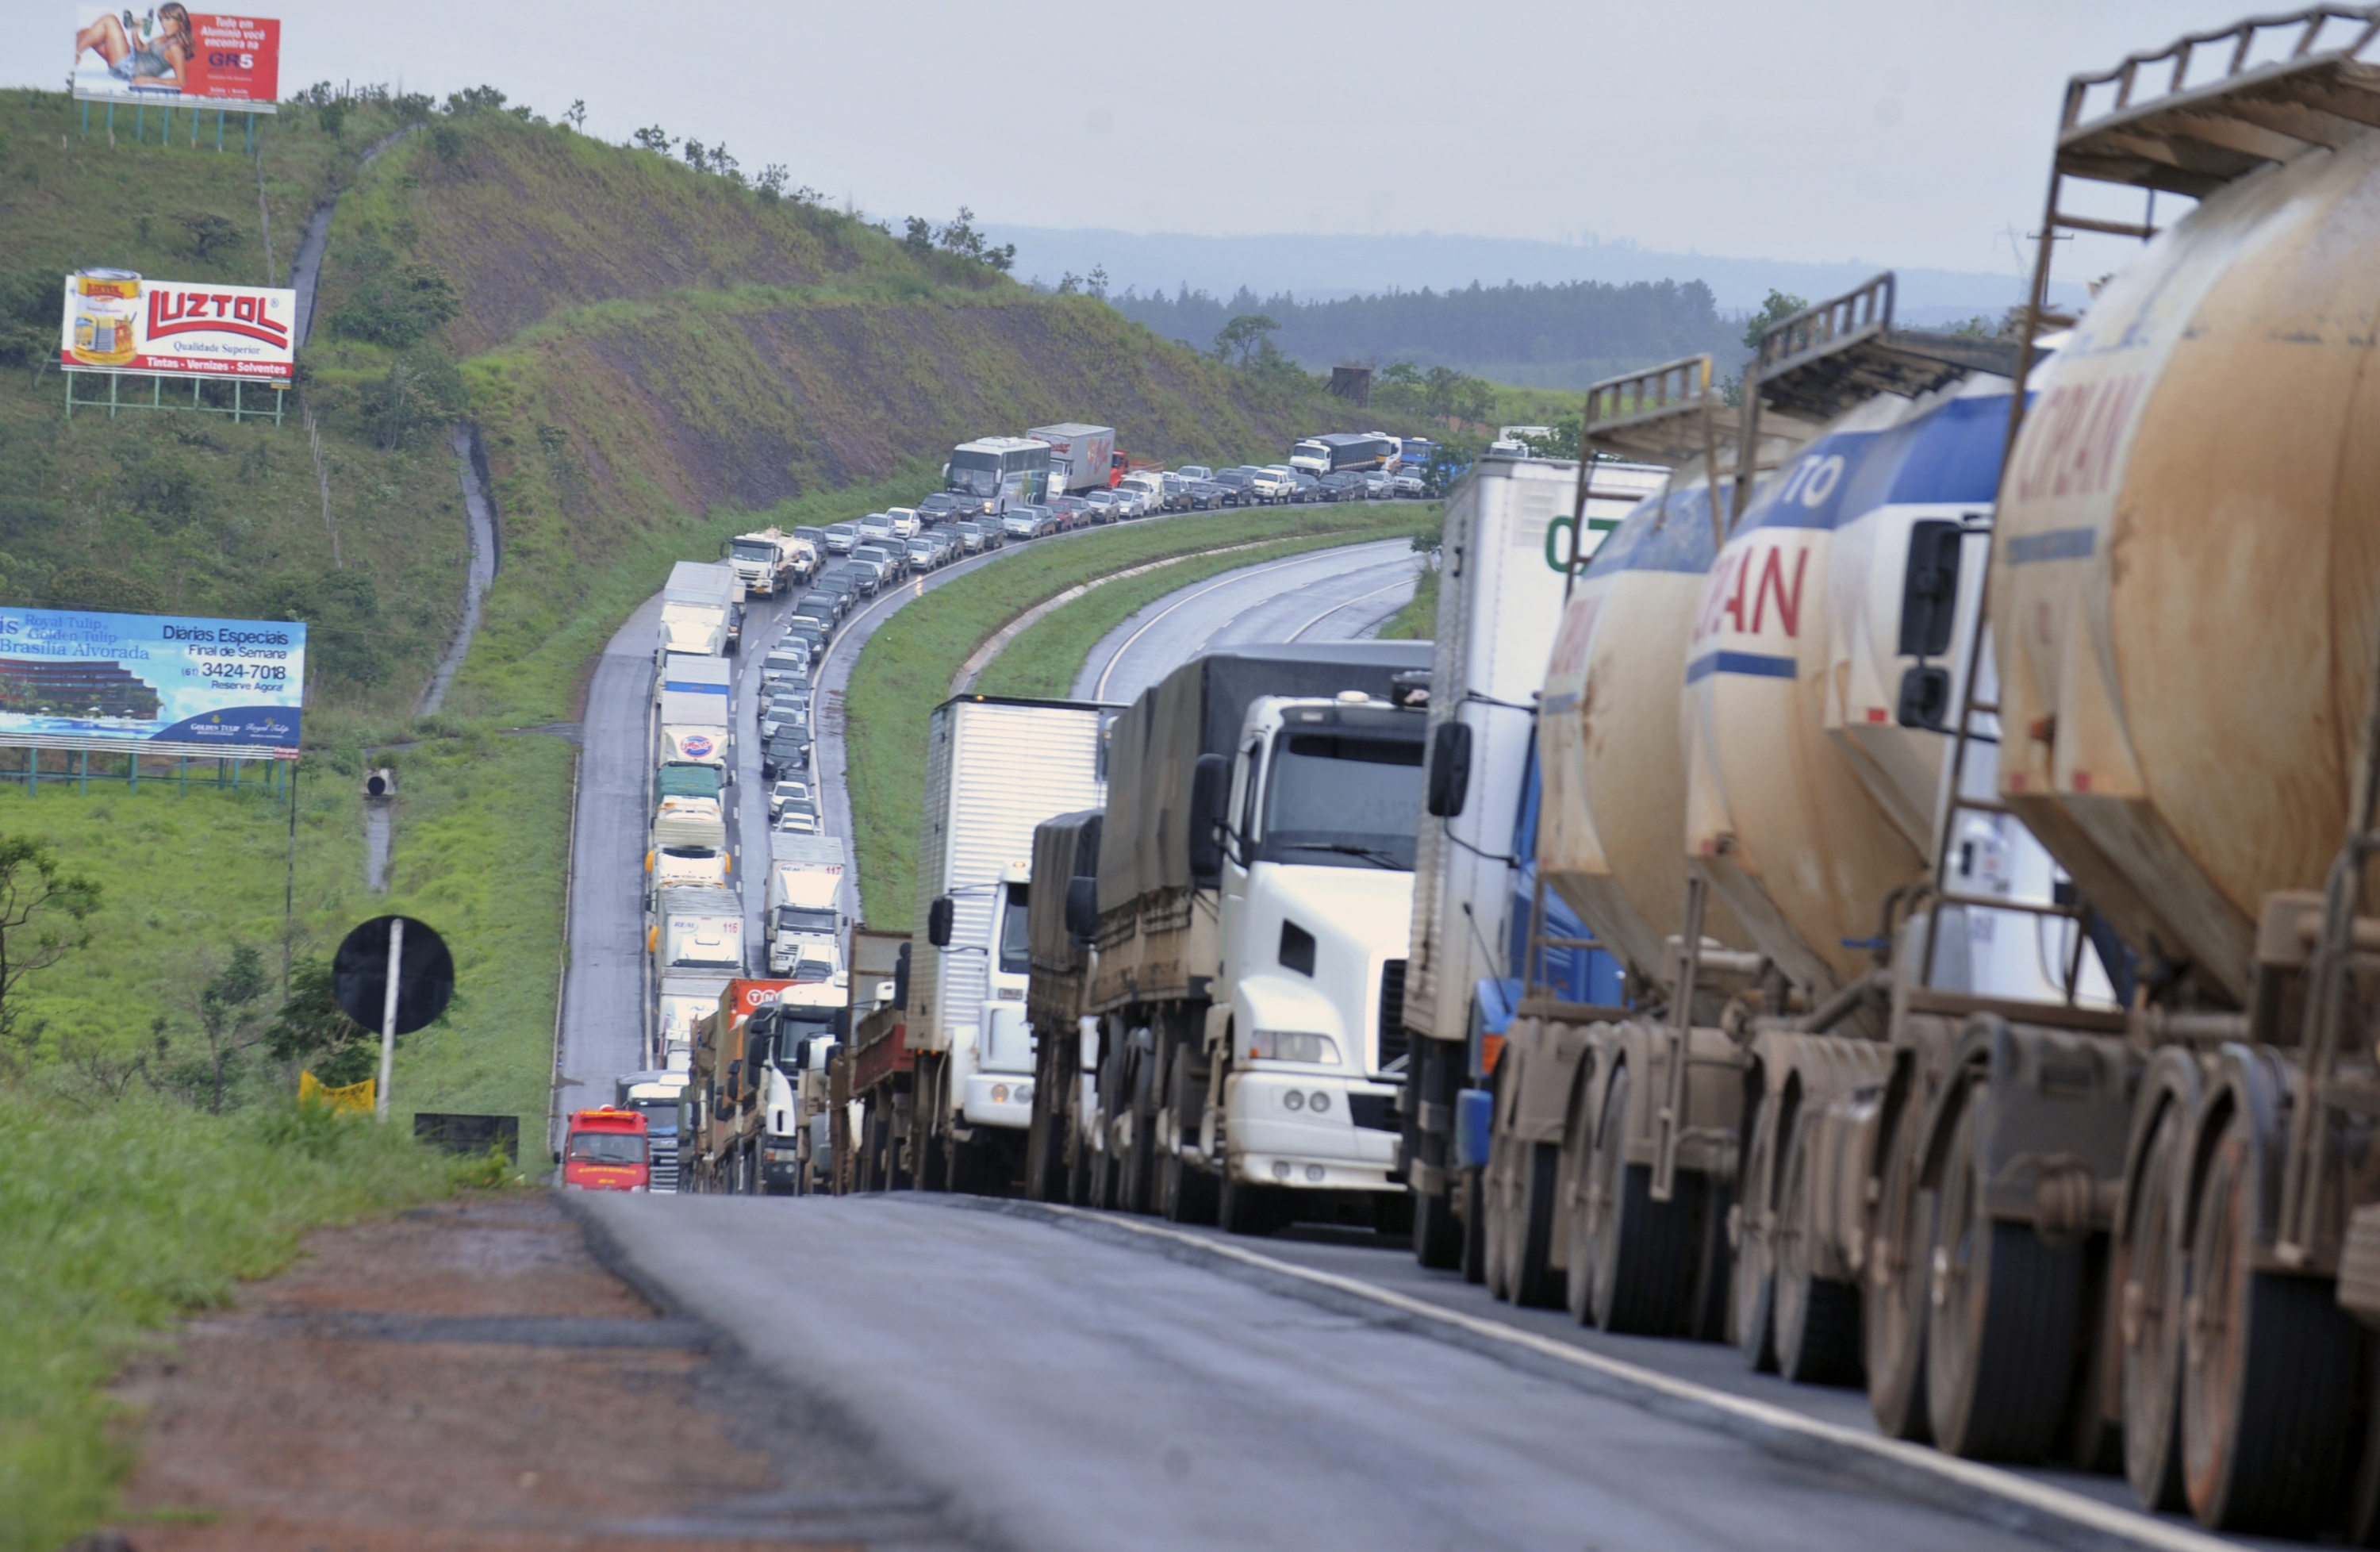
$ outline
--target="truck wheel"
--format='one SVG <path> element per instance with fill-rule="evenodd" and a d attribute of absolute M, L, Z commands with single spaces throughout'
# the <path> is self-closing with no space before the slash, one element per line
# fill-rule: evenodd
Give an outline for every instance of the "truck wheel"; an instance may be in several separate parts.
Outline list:
<path fill-rule="evenodd" d="M 2181 1482 L 2178 1406 L 2180 1371 L 2182 1316 L 2189 1292 L 2186 1247 L 2180 1243 L 2178 1204 L 2186 1177 L 2188 1117 L 2181 1103 L 2168 1102 L 2158 1116 L 2125 1209 L 2127 1222 L 2116 1248 L 2109 1296 L 2119 1313 L 2115 1327 L 2121 1352 L 2122 1433 L 2125 1473 L 2141 1506 L 2156 1512 L 2187 1508 Z"/>
<path fill-rule="evenodd" d="M 1885 1163 L 1881 1196 L 1863 1269 L 1863 1338 L 1871 1412 L 1880 1432 L 1887 1437 L 1921 1444 L 1931 1440 L 1925 1352 L 1929 1307 L 1928 1259 L 1933 1239 L 1937 1194 L 1921 1186 L 1918 1132 L 1922 1123 L 1917 1095 L 1912 1094 L 1892 1132 L 1880 1140 Z"/>
<path fill-rule="evenodd" d="M 915 1061 L 910 1124 L 917 1190 L 937 1193 L 947 1189 L 951 1167 L 948 1156 L 949 1141 L 941 1127 L 946 1106 L 942 1087 L 946 1070 L 940 1057 L 920 1057 Z"/>
<path fill-rule="evenodd" d="M 1460 1271 L 1465 1284 L 1477 1285 L 1485 1281 L 1484 1192 L 1479 1170 L 1465 1169 L 1461 1173 L 1461 1182 L 1457 1189 L 1462 1193 L 1463 1231 Z"/>
<path fill-rule="evenodd" d="M 1462 1259 L 1463 1223 L 1452 1209 L 1451 1190 L 1430 1194 L 1414 1191 L 1411 1207 L 1413 1243 L 1415 1258 L 1422 1267 L 1437 1270 L 1456 1269 Z"/>
<path fill-rule="evenodd" d="M 1728 1324 L 1729 1337 L 1755 1372 L 1774 1372 L 1777 1364 L 1773 1318 L 1774 1278 L 1772 1245 L 1765 1209 L 1774 1194 L 1768 1183 L 1773 1162 L 1770 1134 L 1776 1125 L 1776 1105 L 1764 1098 L 1755 1118 L 1753 1137 L 1743 1167 L 1743 1189 L 1738 1202 Z"/>
<path fill-rule="evenodd" d="M 1219 1187 L 1219 1224 L 1228 1234 L 1266 1237 L 1281 1227 L 1283 1217 L 1277 1189 L 1237 1181 L 1227 1168 Z"/>
<path fill-rule="evenodd" d="M 2255 1270 L 2251 1253 L 2265 1170 L 2278 1158 L 2257 1159 L 2252 1118 L 2235 1110 L 2208 1162 L 2190 1248 L 2192 1291 L 2186 1310 L 2181 1407 L 2183 1474 L 2192 1510 L 2210 1529 L 2308 1537 L 2332 1520 L 2342 1484 L 2346 1438 L 2353 1421 L 2361 1376 L 2359 1330 L 2337 1302 L 2333 1279 Z"/>
<path fill-rule="evenodd" d="M 1513 1160 L 1514 1208 L 1507 1221 L 1506 1252 L 1509 1258 L 1505 1285 L 1512 1304 L 1522 1307 L 1559 1307 L 1563 1302 L 1562 1276 L 1550 1267 L 1550 1252 L 1559 1180 L 1560 1151 L 1557 1146 L 1540 1142 L 1515 1145 Z"/>
<path fill-rule="evenodd" d="M 1815 1274 L 1811 1220 L 1813 1214 L 1811 1172 L 1817 1119 L 1805 1108 L 1796 1116 L 1785 1155 L 1784 1181 L 1775 1240 L 1774 1340 L 1777 1369 L 1788 1380 L 1803 1384 L 1856 1385 L 1862 1380 L 1859 1294 L 1855 1285 Z"/>
<path fill-rule="evenodd" d="M 1595 1219 L 1587 1269 L 1593 1279 L 1593 1303 L 1597 1325 L 1609 1333 L 1671 1335 L 1688 1322 L 1698 1244 L 1688 1176 L 1679 1176 L 1679 1190 L 1669 1204 L 1655 1203 L 1650 1196 L 1651 1165 L 1626 1163 L 1626 1122 L 1632 1072 L 1624 1063 L 1615 1070 L 1607 1092 L 1602 1122 L 1598 1128 L 1595 1176 Z"/>
<path fill-rule="evenodd" d="M 1985 1182 L 1975 1166 L 1984 1127 L 1985 1084 L 1970 1078 L 1971 1091 L 1962 1104 L 1945 1155 L 1936 1233 L 1926 1267 L 1930 1318 L 1926 1338 L 1930 1421 L 1935 1439 L 1947 1452 L 1972 1459 L 2033 1462 L 2045 1458 L 2057 1441 L 2072 1370 L 2082 1290 L 2081 1247 L 2053 1247 L 2028 1223 L 1993 1219 L 1982 1199 Z"/>
<path fill-rule="evenodd" d="M 1482 1175 L 1481 1202 L 1483 1216 L 1484 1282 L 1492 1297 L 1501 1302 L 1511 1299 L 1513 1257 L 1507 1244 L 1511 1235 L 1511 1153 L 1516 1145 L 1500 1133 L 1491 1135 L 1488 1162 Z"/>

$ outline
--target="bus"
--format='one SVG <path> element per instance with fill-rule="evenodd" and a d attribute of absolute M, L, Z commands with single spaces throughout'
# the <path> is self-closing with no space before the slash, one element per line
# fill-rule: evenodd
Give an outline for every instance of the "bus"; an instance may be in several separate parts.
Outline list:
<path fill-rule="evenodd" d="M 945 490 L 971 504 L 969 514 L 998 515 L 1014 506 L 1043 503 L 1050 494 L 1052 447 L 1045 441 L 1017 437 L 990 437 L 958 444 L 944 469 Z"/>
<path fill-rule="evenodd" d="M 1331 433 L 1298 442 L 1292 447 L 1291 467 L 1318 478 L 1344 470 L 1370 471 L 1395 466 L 1402 454 L 1398 441 L 1379 433 Z"/>

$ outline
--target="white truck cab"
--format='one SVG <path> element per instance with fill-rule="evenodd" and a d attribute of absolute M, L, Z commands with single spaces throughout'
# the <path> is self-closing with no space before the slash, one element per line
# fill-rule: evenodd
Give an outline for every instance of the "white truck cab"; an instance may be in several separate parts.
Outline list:
<path fill-rule="evenodd" d="M 1238 1185 L 1347 1191 L 1401 1191 L 1395 1096 L 1402 1078 L 1402 984 L 1409 940 L 1415 835 L 1422 797 L 1425 715 L 1351 690 L 1331 700 L 1264 697 L 1251 703 L 1232 759 L 1220 871 L 1220 996 L 1208 1012 L 1208 1048 L 1223 1068 L 1219 1104 L 1210 1097 L 1203 1150 Z"/>
<path fill-rule="evenodd" d="M 974 1029 L 952 1043 L 951 1090 L 965 1125 L 1024 1130 L 1030 1125 L 1035 1049 L 1026 1014 L 1026 988 L 1030 967 L 1027 925 L 1030 865 L 1018 861 L 1004 867 L 984 935 L 986 982 Z"/>

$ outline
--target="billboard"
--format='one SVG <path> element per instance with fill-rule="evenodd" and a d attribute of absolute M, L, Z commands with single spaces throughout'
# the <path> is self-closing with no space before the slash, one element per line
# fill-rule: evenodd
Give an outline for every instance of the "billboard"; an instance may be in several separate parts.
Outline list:
<path fill-rule="evenodd" d="M 246 111 L 273 113 L 277 97 L 279 19 L 190 11 L 176 0 L 167 0 L 142 12 L 82 5 L 76 9 L 72 88 L 76 98 L 189 105 L 242 106 Z"/>
<path fill-rule="evenodd" d="M 46 743 L 159 742 L 226 750 L 295 749 L 299 742 L 306 635 L 304 624 L 110 613 L 75 610 L 0 608 L 0 744 L 31 738 Z"/>
<path fill-rule="evenodd" d="M 184 374 L 285 382 L 294 375 L 295 290 L 159 281 L 120 269 L 86 269 L 66 276 L 59 363 L 63 370 Z"/>

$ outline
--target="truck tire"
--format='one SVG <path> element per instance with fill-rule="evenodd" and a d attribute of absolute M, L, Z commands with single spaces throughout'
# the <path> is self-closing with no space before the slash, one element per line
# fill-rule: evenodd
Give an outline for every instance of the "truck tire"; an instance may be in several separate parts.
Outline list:
<path fill-rule="evenodd" d="M 1227 1169 L 1220 1184 L 1218 1206 L 1220 1226 L 1230 1234 L 1260 1237 L 1269 1235 L 1281 1227 L 1286 1219 L 1281 1189 L 1236 1181 Z"/>
<path fill-rule="evenodd" d="M 1670 1203 L 1651 1200 L 1651 1165 L 1626 1163 L 1625 1131 L 1632 1071 L 1624 1062 L 1616 1068 L 1607 1090 L 1597 1140 L 1594 1182 L 1595 1215 L 1586 1272 L 1593 1278 L 1593 1306 L 1598 1327 L 1615 1334 L 1671 1335 L 1689 1326 L 1698 1250 L 1697 1194 L 1688 1182 L 1700 1180 L 1682 1173 Z"/>
<path fill-rule="evenodd" d="M 1991 1218 L 1982 1198 L 1986 1182 L 1976 1165 L 1987 1120 L 1983 1081 L 1969 1079 L 1973 1086 L 1961 1106 L 1944 1158 L 1936 1231 L 1926 1263 L 1931 1317 L 1926 1337 L 1929 1414 L 1934 1438 L 1946 1452 L 1971 1459 L 2034 1462 L 2043 1460 L 2057 1442 L 2073 1368 L 2082 1280 L 2081 1246 L 2047 1244 L 2031 1224 Z"/>
<path fill-rule="evenodd" d="M 1773 1249 L 1766 1213 L 1775 1196 L 1768 1177 L 1773 1165 L 1769 1136 L 1776 1123 L 1776 1104 L 1764 1100 L 1755 1116 L 1751 1145 L 1744 1156 L 1731 1269 L 1728 1337 L 1755 1372 L 1775 1372 Z"/>
<path fill-rule="evenodd" d="M 2336 1515 L 2346 1461 L 2344 1444 L 2354 1419 L 2362 1375 L 2360 1330 L 2338 1303 L 2333 1279 L 2257 1270 L 2251 1255 L 2266 1170 L 2278 1168 L 2278 1150 L 2260 1160 L 2253 1120 L 2243 1109 L 2234 1110 L 2207 1159 L 2191 1243 L 2194 1314 L 2187 1346 L 2181 1394 L 2182 1470 L 2191 1507 L 2200 1522 L 2213 1529 L 2295 1537 L 2311 1537 Z"/>
<path fill-rule="evenodd" d="M 1890 1132 L 1878 1141 L 1884 1162 L 1881 1194 L 1863 1269 L 1863 1340 L 1870 1409 L 1879 1431 L 1888 1438 L 1922 1443 L 1931 1439 L 1925 1353 L 1929 1304 L 1929 1259 L 1933 1240 L 1937 1194 L 1922 1185 L 1918 1133 L 1922 1122 L 1913 1095 Z"/>
<path fill-rule="evenodd" d="M 1459 1188 L 1463 1199 L 1463 1233 L 1460 1268 L 1463 1281 L 1476 1286 L 1484 1282 L 1486 1263 L 1484 1193 L 1479 1170 L 1465 1169 L 1462 1173 Z"/>
<path fill-rule="evenodd" d="M 1783 1153 L 1783 1180 L 1775 1241 L 1773 1316 L 1777 1370 L 1791 1382 L 1851 1387 L 1863 1379 L 1858 1289 L 1853 1285 L 1813 1272 L 1811 1171 L 1815 1141 L 1815 1117 L 1805 1108 L 1797 1112 Z"/>
<path fill-rule="evenodd" d="M 2126 1223 L 2116 1248 L 2108 1297 L 2122 1313 L 2116 1330 L 2121 1352 L 2122 1433 L 2125 1473 L 2141 1506 L 2155 1512 L 2187 1508 L 2180 1473 L 2180 1409 L 2182 1315 L 2189 1290 L 2186 1246 L 2180 1242 L 2179 1201 L 2186 1190 L 2188 1116 L 2180 1102 L 2169 1102 L 2159 1113 L 2125 1206 Z"/>
<path fill-rule="evenodd" d="M 1563 1303 L 1563 1276 L 1552 1268 L 1550 1254 L 1559 1182 L 1560 1150 L 1554 1144 L 1539 1143 L 1515 1144 L 1512 1176 L 1513 1206 L 1507 1222 L 1505 1247 L 1508 1262 L 1505 1282 L 1507 1296 L 1516 1307 L 1560 1307 Z"/>

